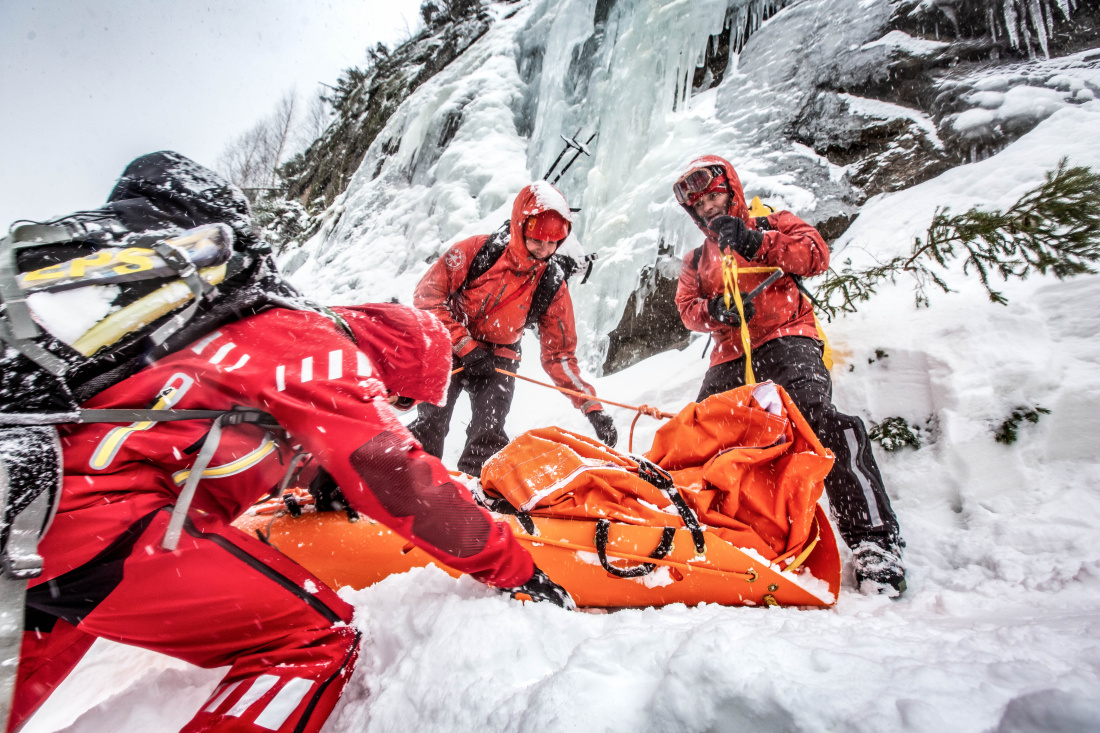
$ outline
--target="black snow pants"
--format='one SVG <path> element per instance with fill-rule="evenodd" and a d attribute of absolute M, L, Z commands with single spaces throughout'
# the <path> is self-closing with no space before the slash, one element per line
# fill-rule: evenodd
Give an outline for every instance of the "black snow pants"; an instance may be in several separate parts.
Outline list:
<path fill-rule="evenodd" d="M 461 391 L 469 391 L 473 415 L 467 428 L 467 440 L 457 466 L 458 470 L 474 476 L 480 476 L 483 464 L 510 441 L 504 431 L 505 421 L 510 409 L 515 389 L 515 378 L 498 372 L 488 378 L 469 377 L 464 370 L 452 376 L 445 406 L 439 407 L 426 403 L 418 405 L 418 416 L 408 428 L 427 453 L 441 458 L 455 404 Z M 492 356 L 495 367 L 513 372 L 517 371 L 520 362 L 499 356 Z M 452 368 L 458 368 L 462 364 L 455 358 Z"/>
<path fill-rule="evenodd" d="M 896 547 L 900 540 L 898 523 L 885 490 L 864 424 L 860 418 L 839 413 L 833 404 L 831 379 L 822 359 L 823 347 L 816 339 L 798 336 L 786 336 L 769 341 L 752 351 L 753 370 L 758 381 L 770 380 L 784 388 L 825 447 L 832 451 L 836 458 L 833 468 L 825 480 L 825 489 L 841 535 L 848 546 L 853 548 L 864 539 L 886 547 Z M 713 366 L 706 373 L 697 401 L 745 384 L 745 365 L 743 357 Z"/>

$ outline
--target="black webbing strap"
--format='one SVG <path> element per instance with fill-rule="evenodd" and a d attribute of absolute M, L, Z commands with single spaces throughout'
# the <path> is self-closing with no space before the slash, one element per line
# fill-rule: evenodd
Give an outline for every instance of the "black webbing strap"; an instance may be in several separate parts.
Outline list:
<path fill-rule="evenodd" d="M 462 291 L 468 288 L 471 283 L 486 273 L 502 255 L 505 250 L 509 239 L 510 219 L 499 229 L 490 235 L 474 257 L 463 281 L 455 293 Z"/>
<path fill-rule="evenodd" d="M 673 503 L 693 538 L 693 543 L 697 553 L 702 554 L 706 552 L 705 536 L 697 517 L 677 489 L 670 474 L 658 465 L 642 457 L 633 456 L 638 463 L 638 476 L 666 494 Z"/>
<path fill-rule="evenodd" d="M 159 346 L 194 317 L 204 301 L 217 296 L 218 292 L 217 288 L 203 280 L 193 262 L 185 251 L 165 241 L 161 241 L 153 244 L 153 249 L 158 253 L 168 266 L 175 270 L 180 277 L 189 288 L 194 296 L 193 301 L 187 308 L 174 316 L 147 337 L 154 346 Z"/>
<path fill-rule="evenodd" d="M 657 566 L 653 563 L 643 563 L 635 567 L 623 569 L 611 565 L 607 556 L 607 546 L 609 539 L 610 520 L 600 518 L 597 522 L 595 537 L 595 542 L 598 556 L 602 566 L 608 573 L 621 578 L 631 578 L 644 576 L 653 572 Z M 662 538 L 656 549 L 648 556 L 653 559 L 663 559 L 671 551 L 676 529 L 671 527 L 665 527 L 662 533 Z"/>
<path fill-rule="evenodd" d="M 198 419 L 216 419 L 224 415 L 223 425 L 250 423 L 270 429 L 280 429 L 277 421 L 267 413 L 257 410 L 237 408 L 233 410 L 163 410 L 141 409 L 85 409 L 64 413 L 0 413 L 0 426 L 54 425 L 65 424 L 154 422 L 167 422 Z"/>
<path fill-rule="evenodd" d="M 27 248 L 71 241 L 71 236 L 66 228 L 46 225 L 29 225 L 18 227 L 11 236 L 0 239 L 0 300 L 6 309 L 0 319 L 0 341 L 7 343 L 54 376 L 61 376 L 68 368 L 65 362 L 30 340 L 40 335 L 41 331 L 33 319 L 23 291 L 18 282 L 17 250 Z"/>
<path fill-rule="evenodd" d="M 15 336 L 12 332 L 7 319 L 0 318 L 0 342 L 6 343 L 55 377 L 62 377 L 68 369 L 67 363 L 47 350 L 31 339 L 22 339 Z"/>
<path fill-rule="evenodd" d="M 504 499 L 487 495 L 482 491 L 481 495 L 474 493 L 475 500 L 490 511 L 499 514 L 514 516 L 519 524 L 528 535 L 535 536 L 539 534 L 536 526 L 528 513 L 517 509 Z"/>

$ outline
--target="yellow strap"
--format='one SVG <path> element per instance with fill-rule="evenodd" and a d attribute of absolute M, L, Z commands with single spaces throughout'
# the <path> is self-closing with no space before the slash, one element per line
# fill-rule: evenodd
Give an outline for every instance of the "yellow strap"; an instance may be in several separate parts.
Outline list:
<path fill-rule="evenodd" d="M 755 274 L 770 273 L 780 269 L 775 267 L 758 267 L 738 268 L 736 258 L 733 254 L 725 254 L 722 261 L 724 294 L 726 308 L 730 308 L 730 301 L 732 297 L 740 318 L 740 332 L 743 349 L 745 356 L 745 385 L 756 385 L 756 379 L 752 368 L 751 351 L 751 339 L 744 311 L 739 285 L 739 273 Z"/>
<path fill-rule="evenodd" d="M 831 346 L 815 311 L 814 313 L 815 326 L 818 334 L 824 345 L 823 352 L 823 361 L 826 369 L 831 371 L 834 363 L 833 359 Z"/>

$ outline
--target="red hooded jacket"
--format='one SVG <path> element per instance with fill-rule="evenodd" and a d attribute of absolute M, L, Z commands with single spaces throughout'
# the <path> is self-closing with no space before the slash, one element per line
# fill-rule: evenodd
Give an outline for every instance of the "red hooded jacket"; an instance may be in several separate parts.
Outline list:
<path fill-rule="evenodd" d="M 533 257 L 527 250 L 521 229 L 527 218 L 550 209 L 558 210 L 569 221 L 571 216 L 562 196 L 548 184 L 540 181 L 523 188 L 516 197 L 510 222 L 510 238 L 503 253 L 488 271 L 461 290 L 474 258 L 490 236 L 478 235 L 456 243 L 428 269 L 415 290 L 414 305 L 435 315 L 450 331 L 454 355 L 461 357 L 480 347 L 507 358 L 519 359 L 514 347 L 520 340 L 537 285 L 548 263 Z M 567 285 L 563 284 L 538 323 L 543 368 L 558 386 L 591 395 L 590 399 L 568 396 L 574 405 L 586 413 L 601 409 L 592 386 L 581 378 L 575 355 L 577 341 L 573 308 Z"/>
<path fill-rule="evenodd" d="M 274 417 L 285 431 L 269 432 L 250 424 L 228 426 L 190 506 L 191 516 L 228 523 L 279 484 L 292 455 L 303 449 L 333 477 L 354 509 L 388 526 L 447 565 L 498 587 L 516 587 L 531 578 L 534 563 L 506 526 L 474 503 L 466 488 L 453 482 L 440 461 L 424 452 L 385 404 L 390 392 L 440 404 L 446 397 L 451 338 L 433 317 L 414 309 L 386 303 L 333 309 L 351 329 L 355 342 L 324 316 L 314 312 L 272 309 L 230 324 L 150 366 L 85 403 L 86 408 L 145 408 L 168 399 L 170 408 L 227 410 L 237 406 L 261 409 Z M 46 565 L 35 586 L 88 562 L 137 521 L 152 511 L 175 504 L 211 420 L 189 420 L 177 422 L 69 425 L 61 427 L 65 479 L 59 511 L 40 548 Z"/>
<path fill-rule="evenodd" d="M 703 245 L 685 255 L 678 283 L 676 303 L 684 323 L 690 330 L 713 333 L 715 343 L 710 362 L 711 367 L 743 356 L 740 330 L 710 318 L 707 306 L 713 296 L 723 293 L 722 255 L 716 236 L 690 207 L 683 206 L 707 237 Z M 788 274 L 806 277 L 822 274 L 829 265 L 829 249 L 816 229 L 788 211 L 779 211 L 767 217 L 770 230 L 763 233 L 763 242 L 751 263 L 735 253 L 738 267 L 776 266 Z M 754 299 L 755 314 L 748 324 L 752 348 L 782 336 L 818 337 L 812 306 L 799 290 L 793 278 L 783 276 Z M 742 187 L 731 163 L 717 156 L 703 156 L 693 161 L 685 170 L 720 165 L 725 169 L 732 195 L 728 213 L 745 221 L 749 228 L 756 229 L 756 220 L 749 215 Z M 768 273 L 739 275 L 739 288 L 748 293 L 768 277 Z"/>

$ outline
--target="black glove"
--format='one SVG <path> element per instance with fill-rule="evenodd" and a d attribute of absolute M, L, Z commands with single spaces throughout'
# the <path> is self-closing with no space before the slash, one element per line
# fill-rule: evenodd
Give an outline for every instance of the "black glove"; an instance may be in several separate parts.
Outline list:
<path fill-rule="evenodd" d="M 575 602 L 568 592 L 549 578 L 543 571 L 536 567 L 532 576 L 525 584 L 515 588 L 505 589 L 514 599 L 519 594 L 526 594 L 532 601 L 541 602 L 549 602 L 567 610 L 576 610 Z"/>
<path fill-rule="evenodd" d="M 612 448 L 617 444 L 617 432 L 612 419 L 604 410 L 595 410 L 585 414 L 592 425 L 601 441 Z"/>
<path fill-rule="evenodd" d="M 709 227 L 717 236 L 720 248 L 724 250 L 731 249 L 739 254 L 746 260 L 752 260 L 763 242 L 763 233 L 748 228 L 742 219 L 727 215 L 717 216 L 709 222 Z"/>
<path fill-rule="evenodd" d="M 491 354 L 486 350 L 480 347 L 476 347 L 475 349 L 459 359 L 464 368 L 466 375 L 473 378 L 486 379 L 495 375 L 494 360 Z"/>
<path fill-rule="evenodd" d="M 713 319 L 736 328 L 740 327 L 741 319 L 731 296 L 729 307 L 726 306 L 724 294 L 718 294 L 709 301 L 707 308 L 708 312 Z M 751 321 L 755 313 L 755 308 L 752 302 L 743 301 L 743 305 L 746 321 Z M 746 297 L 746 293 L 741 293 L 742 300 Z"/>

